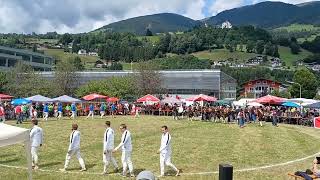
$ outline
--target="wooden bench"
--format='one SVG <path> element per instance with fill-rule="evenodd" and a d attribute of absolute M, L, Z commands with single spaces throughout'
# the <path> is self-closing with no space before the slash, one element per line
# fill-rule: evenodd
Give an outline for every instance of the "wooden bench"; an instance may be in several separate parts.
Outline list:
<path fill-rule="evenodd" d="M 296 180 L 304 180 L 304 178 L 300 176 L 297 176 L 293 173 L 288 173 L 288 176 L 290 176 L 294 178 Z M 314 175 L 308 175 L 313 179 L 319 179 Z"/>

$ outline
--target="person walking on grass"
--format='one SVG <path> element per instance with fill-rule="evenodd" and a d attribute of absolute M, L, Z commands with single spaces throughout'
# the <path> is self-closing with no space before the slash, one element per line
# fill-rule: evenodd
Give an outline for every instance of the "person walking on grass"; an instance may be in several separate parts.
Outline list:
<path fill-rule="evenodd" d="M 62 117 L 63 115 L 63 107 L 61 103 L 58 103 L 58 109 L 57 107 L 58 112 L 58 116 L 57 117 L 59 121 Z"/>
<path fill-rule="evenodd" d="M 175 170 L 176 172 L 175 176 L 179 176 L 180 172 L 176 167 L 176 166 L 171 163 L 171 156 L 172 152 L 171 147 L 171 136 L 169 133 L 168 127 L 165 125 L 161 127 L 162 134 L 161 138 L 161 142 L 160 147 L 158 151 L 158 154 L 160 154 L 160 177 L 163 177 L 164 175 L 165 170 L 165 166 L 168 166 Z"/>
<path fill-rule="evenodd" d="M 90 104 L 89 108 L 89 112 L 87 118 L 85 119 L 88 119 L 91 115 L 91 119 L 93 119 L 94 115 L 94 105 L 92 104 Z"/>
<path fill-rule="evenodd" d="M 134 177 L 133 168 L 133 164 L 131 160 L 132 149 L 131 134 L 127 129 L 127 127 L 125 124 L 121 124 L 120 126 L 120 130 L 122 133 L 121 141 L 119 145 L 111 152 L 115 153 L 120 147 L 122 150 L 122 154 L 121 159 L 123 167 L 122 176 L 125 177 L 126 177 L 127 173 L 127 167 L 129 168 L 129 172 L 131 177 Z"/>
<path fill-rule="evenodd" d="M 49 108 L 47 104 L 47 103 L 45 103 L 43 109 L 43 118 L 46 122 L 48 119 L 49 112 Z"/>
<path fill-rule="evenodd" d="M 22 124 L 22 113 L 21 106 L 19 105 L 17 106 L 16 106 L 14 110 L 17 121 L 16 124 Z"/>
<path fill-rule="evenodd" d="M 77 109 L 77 108 L 75 104 L 76 103 L 72 103 L 71 108 L 71 113 L 72 113 L 70 118 L 75 119 L 75 118 L 77 111 L 76 113 Z"/>
<path fill-rule="evenodd" d="M 43 130 L 38 125 L 38 120 L 33 119 L 32 122 L 31 120 L 33 126 L 30 131 L 31 148 L 32 162 L 32 166 L 34 170 L 37 170 L 39 168 L 38 165 L 38 150 L 40 146 L 41 148 L 43 141 Z"/>
<path fill-rule="evenodd" d="M 115 168 L 115 172 L 118 172 L 118 168 L 119 168 L 117 163 L 115 159 L 112 154 L 112 150 L 114 149 L 114 130 L 109 126 L 111 125 L 110 121 L 106 121 L 105 123 L 106 127 L 105 134 L 104 132 L 103 149 L 103 159 L 104 167 L 102 175 L 103 173 L 103 175 L 107 174 L 107 168 L 110 163 L 112 163 Z"/>
<path fill-rule="evenodd" d="M 72 131 L 70 137 L 70 143 L 66 157 L 65 164 L 63 169 L 60 169 L 60 171 L 65 172 L 68 167 L 70 161 L 73 155 L 77 155 L 76 156 L 80 164 L 81 168 L 80 172 L 81 171 L 86 171 L 86 169 L 84 161 L 82 157 L 81 158 L 80 149 L 80 131 L 78 131 L 78 125 L 76 124 L 72 124 Z"/>
<path fill-rule="evenodd" d="M 106 106 L 103 102 L 100 106 L 100 115 L 102 119 L 105 114 Z"/>
<path fill-rule="evenodd" d="M 117 111 L 117 107 L 115 103 L 112 103 L 111 108 L 111 114 L 112 118 L 115 118 L 116 112 Z"/>

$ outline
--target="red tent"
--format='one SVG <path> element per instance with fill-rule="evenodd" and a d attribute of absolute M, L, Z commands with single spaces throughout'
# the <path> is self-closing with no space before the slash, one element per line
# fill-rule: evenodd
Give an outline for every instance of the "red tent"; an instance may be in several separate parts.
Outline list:
<path fill-rule="evenodd" d="M 4 94 L 0 94 L 0 100 L 10 100 L 14 97 L 9 95 Z"/>
<path fill-rule="evenodd" d="M 144 102 L 155 102 L 155 103 L 160 101 L 158 98 L 152 95 L 148 94 L 149 95 L 146 95 L 138 99 L 137 102 L 143 103 Z"/>
<path fill-rule="evenodd" d="M 205 101 L 212 102 L 217 101 L 217 98 L 211 96 L 203 95 L 205 94 L 201 94 L 193 97 L 191 97 L 185 100 L 189 101 Z"/>
<path fill-rule="evenodd" d="M 94 93 L 92 94 L 90 94 L 83 97 L 81 98 L 87 101 L 89 101 L 97 99 L 105 99 L 109 97 L 107 96 L 102 95 Z"/>
<path fill-rule="evenodd" d="M 109 102 L 115 102 L 119 101 L 119 99 L 115 97 L 111 97 L 106 100 Z"/>
<path fill-rule="evenodd" d="M 263 104 L 280 104 L 287 100 L 288 99 L 283 98 L 270 95 L 266 95 L 268 96 L 264 96 L 259 98 L 254 101 L 255 102 L 257 102 Z"/>

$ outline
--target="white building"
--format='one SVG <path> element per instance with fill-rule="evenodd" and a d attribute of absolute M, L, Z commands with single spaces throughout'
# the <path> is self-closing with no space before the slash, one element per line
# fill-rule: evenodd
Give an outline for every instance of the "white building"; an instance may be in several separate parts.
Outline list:
<path fill-rule="evenodd" d="M 78 55 L 87 55 L 86 50 L 82 49 L 81 48 L 78 52 Z"/>
<path fill-rule="evenodd" d="M 91 56 L 98 56 L 98 53 L 96 52 L 89 52 L 88 55 Z"/>
<path fill-rule="evenodd" d="M 232 24 L 228 21 L 226 21 L 222 23 L 221 27 L 222 29 L 227 28 L 228 29 L 232 28 Z"/>

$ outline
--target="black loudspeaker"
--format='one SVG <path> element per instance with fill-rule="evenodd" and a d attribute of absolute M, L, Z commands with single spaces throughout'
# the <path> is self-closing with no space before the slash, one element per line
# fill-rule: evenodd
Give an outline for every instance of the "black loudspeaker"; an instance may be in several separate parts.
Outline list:
<path fill-rule="evenodd" d="M 233 178 L 233 166 L 228 164 L 219 164 L 219 180 L 232 180 Z"/>

